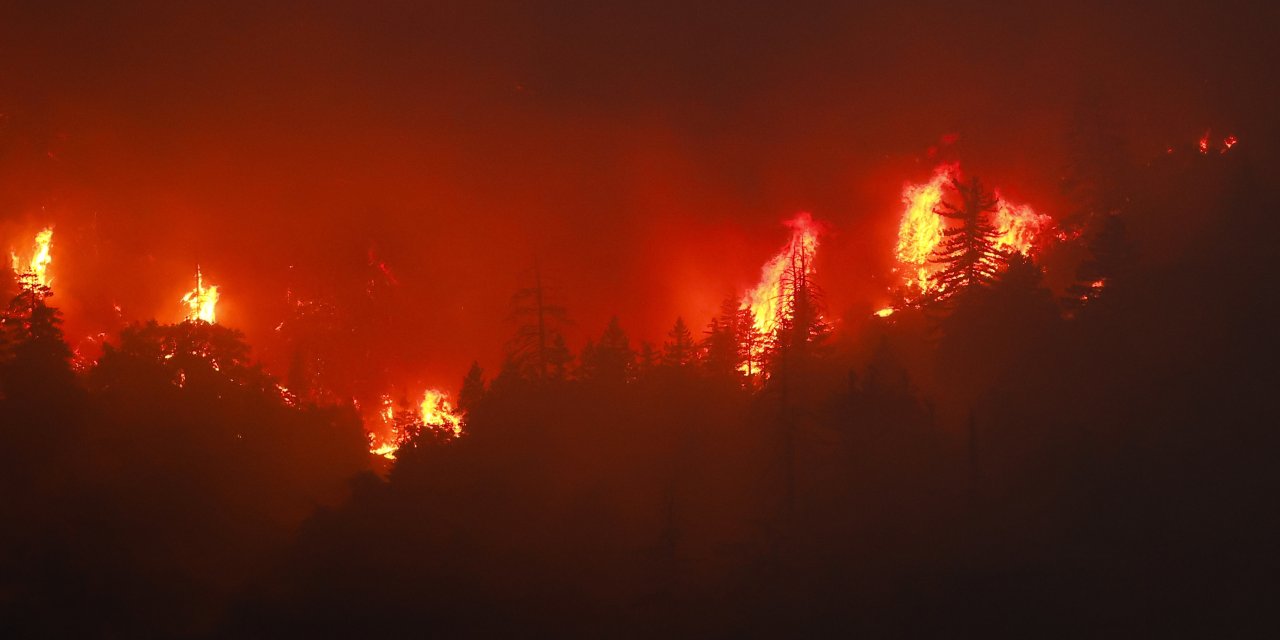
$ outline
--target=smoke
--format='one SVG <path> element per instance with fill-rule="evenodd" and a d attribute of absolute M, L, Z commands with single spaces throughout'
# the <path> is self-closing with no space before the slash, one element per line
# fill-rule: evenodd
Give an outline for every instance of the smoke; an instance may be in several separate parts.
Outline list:
<path fill-rule="evenodd" d="M 1272 50 L 1264 16 L 1214 5 L 1175 12 L 1039 3 L 982 12 L 936 2 L 863 9 L 824 2 L 802 7 L 698 7 L 680 3 L 598 3 L 514 8 L 475 3 L 353 5 L 346 8 L 226 3 L 199 9 L 139 1 L 122 7 L 10 2 L 0 13 L 0 226 L 9 245 L 52 223 L 59 230 L 54 269 L 70 332 L 88 334 L 137 319 L 177 320 L 196 262 L 220 288 L 219 321 L 242 329 L 267 352 L 290 288 L 353 306 L 378 307 L 382 331 L 365 339 L 393 374 L 452 389 L 472 358 L 496 369 L 510 294 L 536 258 L 576 320 L 571 343 L 596 335 L 615 312 L 634 337 L 658 341 L 678 314 L 697 328 L 725 296 L 748 288 L 786 233 L 777 223 L 803 210 L 831 223 L 818 269 L 831 306 L 877 308 L 885 302 L 903 182 L 927 180 L 940 135 L 958 135 L 949 152 L 1014 200 L 1056 214 L 1066 130 L 1079 97 L 1097 88 L 1128 132 L 1127 147 L 1137 159 L 1174 139 L 1193 138 L 1209 124 L 1247 133 L 1270 117 L 1255 92 Z M 371 247 L 399 282 L 367 296 Z"/>

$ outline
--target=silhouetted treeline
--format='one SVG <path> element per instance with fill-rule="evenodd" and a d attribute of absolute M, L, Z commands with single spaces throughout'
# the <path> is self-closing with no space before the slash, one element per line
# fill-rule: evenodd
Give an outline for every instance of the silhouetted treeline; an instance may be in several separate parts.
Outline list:
<path fill-rule="evenodd" d="M 732 300 L 705 328 L 676 320 L 662 345 L 637 344 L 617 318 L 575 355 L 564 344 L 565 309 L 549 300 L 540 277 L 516 297 L 510 357 L 496 372 L 471 368 L 457 398 L 467 417 L 460 439 L 422 426 L 385 477 L 372 473 L 354 410 L 301 404 L 252 363 L 237 333 L 213 324 L 133 325 L 88 371 L 74 372 L 45 290 L 23 289 L 5 315 L 1 381 L 3 518 L 0 618 L 8 635 L 319 637 L 376 636 L 809 636 L 831 632 L 927 636 L 1230 635 L 1266 621 L 1268 585 L 1277 570 L 1273 408 L 1269 286 L 1277 271 L 1269 246 L 1278 199 L 1274 182 L 1245 152 L 1221 157 L 1177 156 L 1127 168 L 1125 184 L 1083 190 L 1078 183 L 1097 172 L 1080 165 L 1067 189 L 1079 198 L 1080 258 L 1071 286 L 1051 294 L 1041 264 L 990 251 L 983 188 L 975 181 L 947 213 L 968 220 L 939 253 L 952 290 L 882 320 L 859 308 L 837 318 L 802 264 L 787 274 L 782 323 L 762 336 Z M 1173 255 L 1151 256 L 1151 221 L 1194 227 Z"/>

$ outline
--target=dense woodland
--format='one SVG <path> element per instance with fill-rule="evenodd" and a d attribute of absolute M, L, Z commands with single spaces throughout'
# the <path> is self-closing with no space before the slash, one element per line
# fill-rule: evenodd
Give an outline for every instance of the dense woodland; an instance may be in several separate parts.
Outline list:
<path fill-rule="evenodd" d="M 77 371 L 59 327 L 56 292 L 14 281 L 7 284 L 0 375 L 0 636 L 13 637 L 568 635 L 702 636 L 805 635 L 836 629 L 880 635 L 1112 635 L 1169 631 L 1214 637 L 1263 622 L 1277 564 L 1275 490 L 1274 362 L 1267 348 L 1276 257 L 1262 238 L 1274 237 L 1277 185 L 1245 147 L 1226 155 L 1177 154 L 1142 165 L 1098 159 L 1069 166 L 1063 187 L 1078 209 L 1063 217 L 1082 230 L 1072 287 L 1051 293 L 1042 264 L 993 251 L 982 183 L 960 183 L 944 214 L 958 223 L 937 256 L 947 288 L 886 318 L 825 307 L 820 283 L 842 276 L 796 266 L 789 272 L 778 330 L 756 335 L 733 299 L 705 328 L 676 320 L 664 345 L 634 343 L 618 318 L 575 354 L 562 337 L 573 299 L 546 300 L 540 283 L 516 295 L 510 355 L 498 371 L 470 370 L 457 395 L 466 430 L 456 439 L 402 415 L 401 426 L 415 433 L 389 469 L 375 469 L 357 410 L 312 390 L 298 401 L 282 393 L 236 331 L 213 323 L 135 324 L 113 338 L 97 364 Z M 1185 220 L 1176 259 L 1151 260 L 1149 227 Z"/>

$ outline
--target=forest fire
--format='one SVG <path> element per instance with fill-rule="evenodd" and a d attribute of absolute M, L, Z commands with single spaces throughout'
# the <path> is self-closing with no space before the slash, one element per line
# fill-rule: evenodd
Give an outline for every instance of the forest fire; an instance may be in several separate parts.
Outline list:
<path fill-rule="evenodd" d="M 33 249 L 29 258 L 24 260 L 15 252 L 11 252 L 12 267 L 14 272 L 20 276 L 29 276 L 31 280 L 30 285 L 45 287 L 50 286 L 52 279 L 49 268 L 52 261 L 51 250 L 53 230 L 50 226 L 42 230 L 35 236 Z"/>
<path fill-rule="evenodd" d="M 217 285 L 204 285 L 201 269 L 197 265 L 196 276 L 196 285 L 194 289 L 184 295 L 181 300 L 187 309 L 186 320 L 190 322 L 200 321 L 212 324 L 216 322 L 216 308 L 219 298 L 219 289 Z"/>
<path fill-rule="evenodd" d="M 907 271 L 903 275 L 907 299 L 914 299 L 937 291 L 936 275 L 942 267 L 934 261 L 935 254 L 945 237 L 947 226 L 942 216 L 935 211 L 947 193 L 961 177 L 959 163 L 947 163 L 937 167 L 929 182 L 904 186 L 902 199 L 905 206 L 899 226 L 895 255 L 901 269 Z M 991 220 L 999 234 L 995 241 L 996 248 L 1007 253 L 1032 254 L 1040 237 L 1052 226 L 1052 217 L 1038 213 L 1031 206 L 1015 204 L 1000 196 L 998 189 L 995 193 L 998 203 Z"/>
<path fill-rule="evenodd" d="M 751 310 L 755 330 L 762 336 L 769 336 L 777 328 L 785 297 L 785 282 L 788 270 L 798 267 L 804 270 L 806 276 L 814 273 L 814 260 L 818 246 L 819 227 L 809 212 L 801 212 L 784 224 L 792 230 L 792 235 L 787 245 L 773 258 L 762 267 L 761 281 L 743 297 L 743 308 Z"/>
<path fill-rule="evenodd" d="M 1275 3 L 1062 3 L 656 2 L 63 2 L 11 0 L 0 5 L 0 638 L 828 637 L 1257 636 L 1272 626 L 1280 514 L 1267 507 L 1280 489 L 1271 336 L 1278 174 Z"/>
<path fill-rule="evenodd" d="M 459 438 L 462 433 L 462 417 L 449 400 L 447 393 L 434 389 L 428 389 L 419 404 L 417 413 L 407 412 L 397 415 L 391 395 L 383 395 L 380 402 L 377 418 L 382 425 L 378 432 L 367 431 L 370 453 L 391 460 L 395 460 L 397 451 L 423 429 L 448 438 Z"/>

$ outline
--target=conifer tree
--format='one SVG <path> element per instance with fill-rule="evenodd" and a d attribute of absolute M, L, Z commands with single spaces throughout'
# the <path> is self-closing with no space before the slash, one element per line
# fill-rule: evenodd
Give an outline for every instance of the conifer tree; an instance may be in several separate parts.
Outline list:
<path fill-rule="evenodd" d="M 936 277 L 937 289 L 933 296 L 934 300 L 946 300 L 960 293 L 989 285 L 1006 264 L 1008 257 L 996 247 L 995 241 L 999 234 L 990 217 L 999 203 L 996 196 L 983 188 L 977 177 L 964 182 L 954 179 L 952 183 L 961 200 L 960 207 L 948 202 L 941 202 L 934 210 L 936 214 L 959 222 L 959 226 L 951 226 L 943 231 L 944 239 L 940 247 L 935 250 L 931 262 L 944 266 Z"/>
<path fill-rule="evenodd" d="M 563 353 L 554 353 L 557 338 L 568 321 L 564 307 L 552 302 L 549 293 L 542 280 L 540 269 L 535 265 L 533 273 L 533 285 L 519 290 L 513 295 L 511 318 L 517 322 L 516 333 L 506 346 L 508 360 L 525 376 L 541 380 L 552 376 L 553 369 L 557 368 L 556 360 L 561 359 L 560 366 L 564 364 Z"/>
<path fill-rule="evenodd" d="M 631 380 L 635 372 L 636 364 L 636 356 L 625 333 L 622 328 L 616 315 L 610 321 L 597 344 L 589 344 L 582 352 L 582 379 L 613 384 L 620 384 Z"/>
<path fill-rule="evenodd" d="M 462 382 L 458 397 L 458 408 L 465 413 L 470 412 L 483 398 L 486 393 L 486 388 L 482 369 L 477 362 L 473 362 Z"/>
<path fill-rule="evenodd" d="M 696 347 L 691 333 L 681 317 L 678 317 L 668 336 L 669 340 L 663 345 L 662 363 L 665 367 L 683 368 L 693 364 L 696 354 Z"/>

